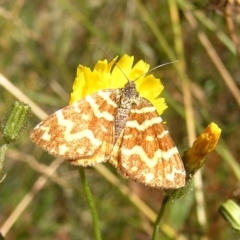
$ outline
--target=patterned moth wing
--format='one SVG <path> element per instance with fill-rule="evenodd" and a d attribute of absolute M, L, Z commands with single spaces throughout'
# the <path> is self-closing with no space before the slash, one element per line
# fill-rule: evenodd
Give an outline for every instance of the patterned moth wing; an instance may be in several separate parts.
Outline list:
<path fill-rule="evenodd" d="M 152 187 L 161 188 L 178 188 L 184 186 L 185 182 L 185 171 L 178 151 L 155 108 L 149 101 L 141 97 L 137 92 L 135 83 L 130 81 L 123 88 L 117 89 L 101 90 L 54 113 L 35 127 L 31 135 L 32 141 L 44 150 L 55 156 L 62 157 L 75 165 L 88 166 L 109 160 L 125 178 L 130 178 L 136 181 Z"/>
<path fill-rule="evenodd" d="M 91 95 L 86 96 L 85 98 L 66 107 L 58 111 L 51 115 L 35 127 L 31 134 L 31 138 L 33 142 L 44 150 L 55 156 L 62 157 L 75 165 L 90 166 L 108 160 L 111 154 L 113 141 L 114 121 L 118 105 L 119 89 L 112 89 L 110 90 L 101 90 Z"/>
<path fill-rule="evenodd" d="M 177 149 L 163 123 L 161 118 L 156 111 L 152 104 L 148 101 L 142 98 L 139 104 L 132 106 L 125 127 L 116 141 L 110 161 L 125 178 L 129 178 L 155 188 L 178 188 L 185 185 L 185 172 L 181 158 Z"/>
<path fill-rule="evenodd" d="M 180 155 L 169 133 L 166 129 L 161 118 L 152 104 L 147 100 L 141 97 L 136 90 L 134 81 L 124 86 L 128 89 L 128 94 L 122 94 L 121 102 L 117 110 L 121 112 L 121 123 L 124 127 L 117 138 L 114 145 L 110 161 L 118 170 L 123 177 L 132 179 L 136 181 L 155 188 L 178 188 L 185 185 L 185 172 Z M 125 118 L 122 116 L 126 111 Z"/>

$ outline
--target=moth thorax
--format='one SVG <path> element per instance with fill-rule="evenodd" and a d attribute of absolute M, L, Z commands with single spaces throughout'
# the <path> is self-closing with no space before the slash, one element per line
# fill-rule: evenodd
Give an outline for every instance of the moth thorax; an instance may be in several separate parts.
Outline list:
<path fill-rule="evenodd" d="M 127 82 L 122 90 L 123 92 L 122 91 L 123 96 L 124 96 L 129 99 L 130 99 L 134 96 L 138 95 L 138 93 L 136 89 L 136 84 L 132 81 L 128 81 L 130 82 Z"/>
<path fill-rule="evenodd" d="M 121 132 L 125 127 L 128 117 L 130 111 L 133 104 L 138 104 L 138 103 L 140 99 L 139 95 L 136 89 L 136 86 L 134 82 L 130 81 L 131 82 L 126 83 L 122 91 L 120 102 L 117 111 L 115 119 L 115 125 L 114 142 L 115 145 L 116 140 L 120 134 Z"/>

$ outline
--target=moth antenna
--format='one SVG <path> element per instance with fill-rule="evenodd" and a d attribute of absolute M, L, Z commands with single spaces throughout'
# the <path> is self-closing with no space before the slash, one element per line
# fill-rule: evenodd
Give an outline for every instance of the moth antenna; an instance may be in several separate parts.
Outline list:
<path fill-rule="evenodd" d="M 167 63 L 161 64 L 157 66 L 142 74 L 132 81 L 136 82 L 134 81 L 136 81 L 143 76 L 148 74 L 153 71 L 163 66 L 178 62 L 180 60 L 174 60 L 176 61 L 172 61 Z"/>
<path fill-rule="evenodd" d="M 96 45 L 92 43 L 91 43 L 93 46 L 97 48 L 105 54 L 109 59 L 110 60 L 114 62 L 114 63 L 119 69 L 128 81 L 129 82 L 130 80 L 129 79 L 124 72 L 120 67 L 116 61 L 106 52 L 102 49 Z M 153 68 L 137 77 L 137 78 L 133 80 L 131 80 L 135 82 L 136 81 L 143 76 L 148 74 L 153 71 L 163 66 L 178 62 L 180 60 L 176 60 L 174 61 L 162 64 L 159 65 Z"/>
<path fill-rule="evenodd" d="M 122 73 L 124 75 L 128 82 L 130 81 L 124 72 L 120 67 L 116 61 L 106 52 L 102 49 L 96 45 L 92 43 L 91 43 L 93 46 L 97 48 L 105 54 L 109 59 L 110 60 L 114 62 L 115 66 L 117 66 Z"/>

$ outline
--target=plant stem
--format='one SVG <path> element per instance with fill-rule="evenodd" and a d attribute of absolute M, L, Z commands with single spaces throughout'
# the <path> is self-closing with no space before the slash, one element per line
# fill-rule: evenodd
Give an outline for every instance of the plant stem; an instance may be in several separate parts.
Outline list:
<path fill-rule="evenodd" d="M 158 215 L 154 224 L 152 238 L 152 240 L 157 240 L 158 233 L 159 229 L 159 225 L 161 220 L 166 206 L 169 200 L 169 196 L 167 195 L 166 195 L 163 200 L 162 203 L 162 205 L 159 211 Z"/>
<path fill-rule="evenodd" d="M 4 145 L 0 146 L 0 172 L 2 170 L 5 157 L 5 156 L 7 149 L 8 145 L 6 144 L 2 144 Z"/>
<path fill-rule="evenodd" d="M 96 209 L 93 198 L 91 192 L 91 191 L 88 184 L 86 180 L 84 169 L 83 167 L 79 167 L 79 171 L 81 182 L 83 186 L 84 192 L 91 211 L 93 223 L 94 228 L 95 238 L 97 240 L 101 240 L 101 234 L 99 224 L 98 217 Z"/>

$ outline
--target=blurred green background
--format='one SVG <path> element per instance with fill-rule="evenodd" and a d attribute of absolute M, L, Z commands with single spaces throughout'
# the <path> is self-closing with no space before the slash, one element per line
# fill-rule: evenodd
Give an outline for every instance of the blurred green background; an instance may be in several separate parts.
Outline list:
<path fill-rule="evenodd" d="M 92 43 L 104 50 L 110 57 L 121 56 L 125 54 L 134 55 L 136 61 L 143 59 L 153 67 L 170 61 L 179 60 L 179 62 L 155 70 L 153 74 L 160 78 L 165 87 L 163 95 L 169 107 L 162 116 L 180 152 L 186 150 L 196 137 L 209 123 L 214 122 L 222 129 L 221 139 L 216 150 L 208 156 L 206 165 L 196 179 L 197 190 L 193 190 L 183 199 L 173 202 L 166 211 L 163 218 L 160 239 L 236 239 L 234 233 L 221 218 L 218 212 L 219 205 L 230 197 L 240 203 L 240 169 L 239 165 L 240 151 L 240 116 L 239 112 L 240 100 L 240 61 L 239 34 L 240 4 L 237 0 L 231 5 L 229 1 L 137 0 L 122 1 L 90 0 L 60 0 L 52 1 L 0 0 L 0 73 L 7 79 L 0 78 L 0 117 L 2 118 L 16 98 L 28 103 L 25 95 L 48 114 L 67 105 L 78 65 L 81 64 L 92 68 L 97 61 L 108 58 L 105 53 L 92 45 Z M 33 106 L 33 113 L 28 126 L 19 141 L 8 150 L 2 175 L 7 174 L 0 186 L 0 223 L 2 233 L 10 240 L 39 239 L 57 239 L 61 240 L 76 239 L 94 239 L 91 216 L 80 182 L 77 169 L 66 162 L 61 163 L 31 143 L 29 136 L 32 129 L 45 114 Z M 151 238 L 153 215 L 142 210 L 150 207 L 155 213 L 159 210 L 164 193 L 162 190 L 153 189 L 122 179 L 110 165 L 104 164 L 110 173 L 100 173 L 92 168 L 87 168 L 86 173 L 98 210 L 103 239 L 145 240 Z M 131 195 L 120 193 L 125 186 L 146 204 L 141 208 L 135 200 L 131 201 Z M 121 187 L 114 185 L 108 178 L 111 171 L 116 180 L 122 183 Z M 9 81 L 16 87 L 8 86 Z M 1 137 L 0 144 L 4 144 Z"/>

